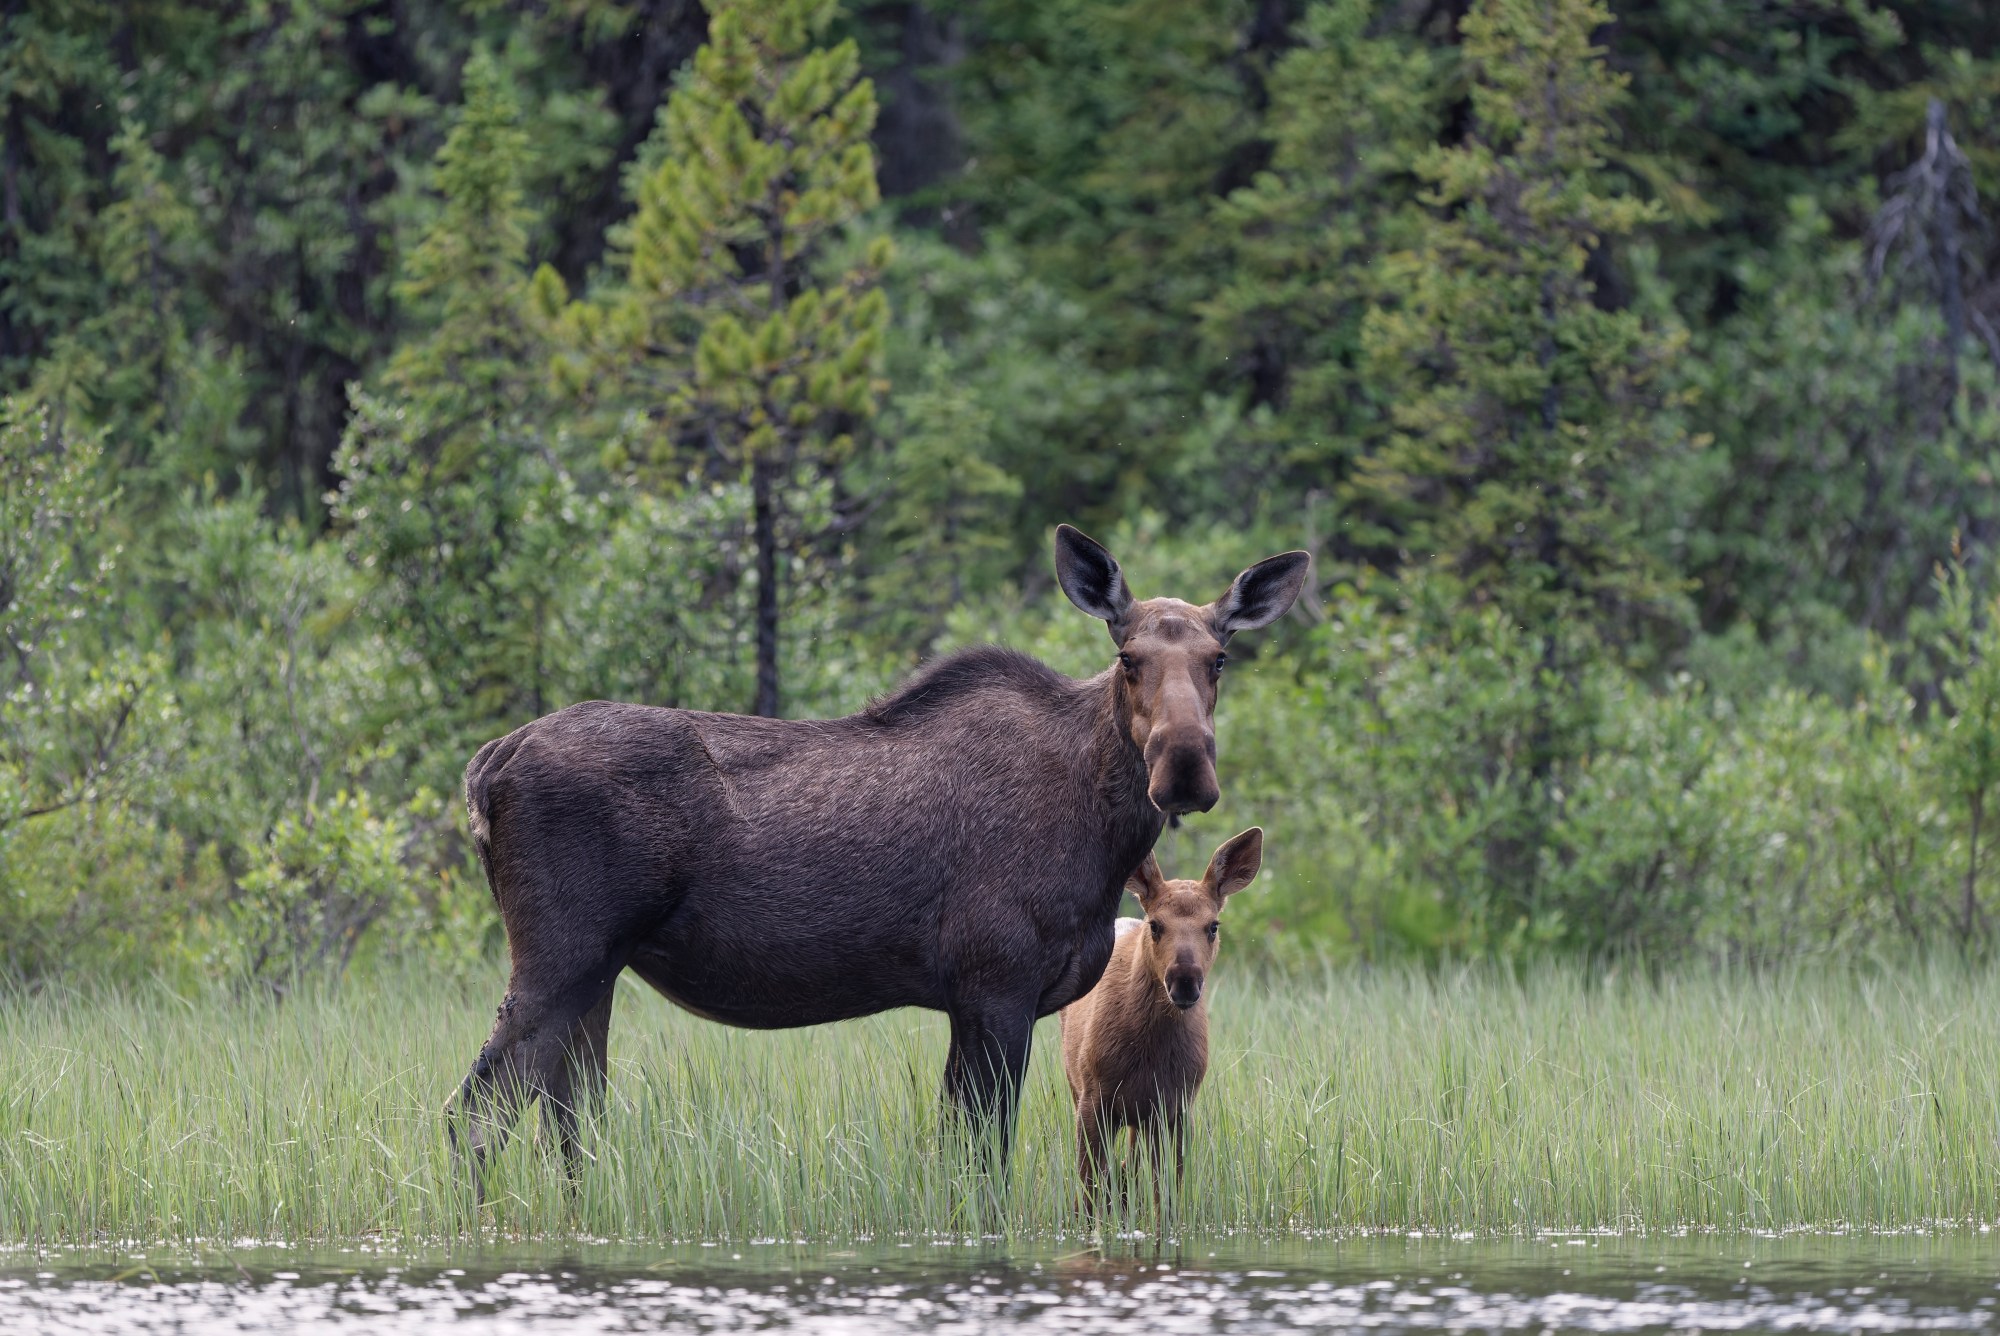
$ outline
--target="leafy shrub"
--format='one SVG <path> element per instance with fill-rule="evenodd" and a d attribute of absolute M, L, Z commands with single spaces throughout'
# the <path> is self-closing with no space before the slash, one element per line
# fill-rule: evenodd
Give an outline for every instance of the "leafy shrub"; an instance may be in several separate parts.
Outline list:
<path fill-rule="evenodd" d="M 224 886 L 213 849 L 190 851 L 176 835 L 131 806 L 108 803 L 81 804 L 19 826 L 0 840 L 0 982 L 35 984 L 61 979 L 130 982 L 158 975 L 177 980 L 188 974 L 195 928 L 203 912 L 218 901 Z"/>

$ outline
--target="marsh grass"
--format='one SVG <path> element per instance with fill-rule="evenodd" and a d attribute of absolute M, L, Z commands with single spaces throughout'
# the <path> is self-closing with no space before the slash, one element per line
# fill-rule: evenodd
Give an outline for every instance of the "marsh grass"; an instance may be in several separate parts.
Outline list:
<path fill-rule="evenodd" d="M 484 1037 L 500 982 L 474 992 L 412 972 L 351 980 L 340 991 L 273 1001 L 146 990 L 100 995 L 54 991 L 0 998 L 0 1243 L 514 1235 L 642 1240 L 891 1238 L 1001 1232 L 1036 1238 L 1076 1234 L 1070 1118 L 1051 1019 L 1039 1028 L 1011 1175 L 996 1195 L 940 1137 L 935 1099 L 946 1033 L 941 1017 L 908 1011 L 812 1030 L 758 1034 L 706 1024 L 625 983 L 614 1016 L 612 1101 L 588 1139 L 596 1162 L 573 1195 L 530 1118 L 494 1170 L 487 1205 L 475 1208 L 453 1169 L 438 1111 Z M 1519 982 L 1484 972 L 1221 976 L 1213 994 L 1215 1055 L 1194 1119 L 1187 1181 L 1168 1203 L 1177 1230 L 1284 1232 L 1365 1227 L 1450 1232 L 1548 1228 L 1902 1227 L 2000 1218 L 2000 975 L 1939 968 L 1881 973 L 1821 972 L 1598 982 L 1555 968 Z M 1139 1190 L 1119 1226 L 1155 1229 L 1150 1190 Z"/>

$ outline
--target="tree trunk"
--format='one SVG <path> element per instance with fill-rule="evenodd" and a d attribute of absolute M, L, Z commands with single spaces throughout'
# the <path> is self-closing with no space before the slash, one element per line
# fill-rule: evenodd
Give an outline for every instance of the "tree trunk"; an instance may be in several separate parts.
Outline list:
<path fill-rule="evenodd" d="M 1979 845 L 1983 812 L 1984 789 L 1976 789 L 1971 793 L 1968 860 L 1963 886 L 1960 927 L 1963 949 L 1971 948 L 1978 920 L 1977 880 L 1979 860 Z"/>
<path fill-rule="evenodd" d="M 757 572 L 756 638 L 756 681 L 753 713 L 762 717 L 778 717 L 779 707 L 778 633 L 779 621 L 775 479 L 773 463 L 760 455 L 752 465 L 754 524 Z"/>
<path fill-rule="evenodd" d="M 1955 213 L 1957 201 L 1952 190 L 1955 146 L 1951 141 L 1944 104 L 1938 98 L 1931 98 L 1927 108 L 1927 162 L 1936 157 L 1940 162 L 1935 188 L 1938 196 L 1930 221 L 1933 232 L 1931 249 L 1940 305 L 1946 326 L 1946 363 L 1949 389 L 1955 394 L 1958 384 L 1958 351 L 1966 333 L 1966 314 L 1961 277 L 1962 257 Z"/>

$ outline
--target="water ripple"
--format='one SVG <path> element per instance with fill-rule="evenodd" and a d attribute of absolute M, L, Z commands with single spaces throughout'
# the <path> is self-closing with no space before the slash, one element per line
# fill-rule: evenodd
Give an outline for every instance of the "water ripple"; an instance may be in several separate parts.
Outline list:
<path fill-rule="evenodd" d="M 139 1259 L 0 1270 L 0 1331 L 127 1333 L 313 1330 L 347 1335 L 415 1333 L 447 1320 L 459 1334 L 560 1326 L 564 1332 L 1037 1333 L 1261 1333 L 1313 1331 L 1578 1332 L 1985 1330 L 1993 1326 L 1997 1290 L 1983 1241 L 1971 1250 L 1877 1256 L 1851 1245 L 1736 1261 L 1740 1248 L 1693 1245 L 1656 1252 L 1632 1246 L 1588 1257 L 1517 1246 L 1449 1249 L 1351 1245 L 1204 1260 L 1079 1255 L 1038 1258 L 769 1250 L 725 1264 L 706 1256 L 623 1253 L 550 1259 L 471 1257 L 462 1265 L 391 1265 L 366 1257 L 207 1260 L 175 1264 Z"/>

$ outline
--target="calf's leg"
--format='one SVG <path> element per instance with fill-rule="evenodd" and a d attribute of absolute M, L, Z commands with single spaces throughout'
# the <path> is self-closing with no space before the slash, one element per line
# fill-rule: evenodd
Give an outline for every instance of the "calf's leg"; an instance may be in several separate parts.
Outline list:
<path fill-rule="evenodd" d="M 1141 1128 L 1135 1128 L 1135 1169 L 1138 1157 L 1136 1143 L 1142 1136 L 1145 1142 L 1153 1195 L 1154 1215 L 1163 1230 L 1168 1226 L 1166 1211 L 1170 1204 L 1178 1212 L 1179 1190 L 1183 1179 L 1184 1143 L 1183 1120 L 1179 1112 L 1171 1109 L 1155 1110 L 1145 1119 Z M 1170 1197 L 1163 1191 L 1163 1183 L 1171 1177 L 1173 1187 Z"/>
<path fill-rule="evenodd" d="M 1101 1103 L 1093 1098 L 1082 1097 L 1077 1104 L 1076 1129 L 1078 1165 L 1085 1214 L 1094 1215 L 1101 1213 L 1110 1159 L 1110 1145 L 1117 1132 L 1116 1124 Z"/>

